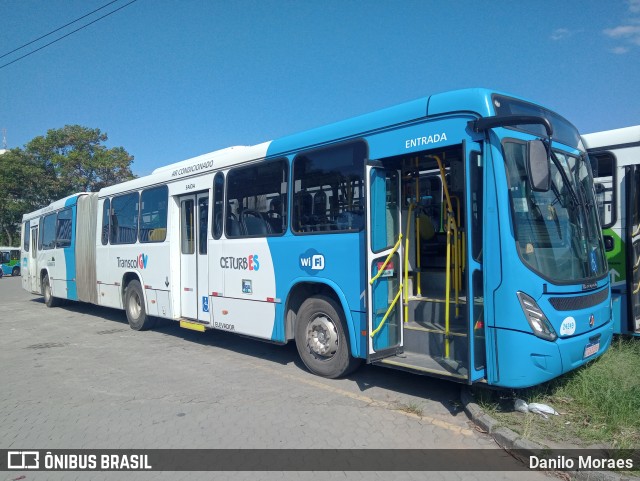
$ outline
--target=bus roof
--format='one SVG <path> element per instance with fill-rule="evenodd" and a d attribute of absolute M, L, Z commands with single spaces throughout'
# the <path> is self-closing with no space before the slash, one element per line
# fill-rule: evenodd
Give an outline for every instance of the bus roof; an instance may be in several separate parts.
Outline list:
<path fill-rule="evenodd" d="M 23 222 L 24 222 L 33 218 L 36 218 L 44 214 L 66 207 L 71 206 L 76 204 L 78 197 L 84 195 L 88 195 L 88 193 L 76 193 L 56 201 L 40 209 L 23 215 Z"/>
<path fill-rule="evenodd" d="M 161 184 L 197 172 L 205 173 L 256 160 L 286 155 L 295 151 L 364 135 L 375 130 L 424 118 L 454 112 L 468 112 L 482 117 L 494 115 L 491 100 L 491 94 L 499 94 L 517 98 L 521 98 L 512 95 L 484 88 L 471 88 L 435 94 L 335 123 L 286 136 L 278 139 L 251 146 L 235 146 L 207 153 L 166 166 L 156 168 L 150 175 L 101 189 L 98 195 L 102 197 L 157 184 Z"/>
<path fill-rule="evenodd" d="M 582 136 L 587 149 L 592 150 L 596 149 L 605 150 L 616 148 L 622 148 L 626 146 L 631 147 L 640 145 L 640 125 L 586 134 Z"/>

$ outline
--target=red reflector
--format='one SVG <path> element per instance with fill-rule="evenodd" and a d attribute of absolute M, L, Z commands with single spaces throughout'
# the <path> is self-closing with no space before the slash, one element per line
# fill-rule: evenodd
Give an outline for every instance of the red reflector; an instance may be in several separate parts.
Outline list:
<path fill-rule="evenodd" d="M 366 330 L 362 330 L 361 333 L 361 335 L 366 337 L 367 336 L 367 332 Z"/>
<path fill-rule="evenodd" d="M 217 297 L 219 294 L 220 293 L 214 292 L 210 293 L 212 294 L 210 295 L 215 296 Z"/>
<path fill-rule="evenodd" d="M 145 289 L 151 289 L 153 288 L 149 285 L 145 285 Z"/>
<path fill-rule="evenodd" d="M 275 299 L 270 297 L 267 297 L 266 300 L 268 302 L 273 302 L 271 303 L 275 302 Z"/>
<path fill-rule="evenodd" d="M 477 321 L 474 327 L 474 329 L 482 329 L 484 328 L 484 324 L 483 321 L 479 320 L 480 321 Z"/>

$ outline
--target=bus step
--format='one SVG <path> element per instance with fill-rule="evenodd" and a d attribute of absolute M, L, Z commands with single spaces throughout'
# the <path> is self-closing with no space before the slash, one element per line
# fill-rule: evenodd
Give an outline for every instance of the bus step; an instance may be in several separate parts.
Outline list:
<path fill-rule="evenodd" d="M 462 380 L 468 379 L 468 372 L 462 363 L 457 362 L 438 357 L 431 356 L 427 354 L 404 352 L 405 353 L 381 359 L 375 363 L 377 364 L 418 373 Z"/>
<path fill-rule="evenodd" d="M 179 322 L 180 327 L 183 328 L 200 332 L 204 332 L 209 325 L 209 324 L 201 321 L 190 319 L 180 319 Z"/>
<path fill-rule="evenodd" d="M 416 301 L 417 302 L 429 302 L 440 303 L 444 304 L 447 300 L 443 298 L 436 298 L 432 297 L 422 296 L 414 295 L 416 296 L 408 296 L 407 300 L 410 302 Z M 462 296 L 458 298 L 458 304 L 466 304 L 466 297 Z M 449 303 L 455 306 L 455 298 L 451 297 Z"/>
<path fill-rule="evenodd" d="M 414 322 L 404 323 L 403 340 L 403 345 L 405 352 L 410 353 L 427 355 L 434 358 L 446 359 L 446 333 L 441 326 L 431 325 L 425 323 L 419 324 Z M 454 360 L 460 364 L 465 365 L 468 357 L 468 336 L 461 326 L 452 326 L 448 336 L 449 352 L 448 359 Z"/>
<path fill-rule="evenodd" d="M 404 329 L 415 331 L 427 332 L 432 334 L 441 335 L 445 336 L 445 330 L 443 326 L 438 325 L 424 322 L 420 323 L 410 321 L 404 324 Z M 449 336 L 454 336 L 467 337 L 467 333 L 462 326 L 454 326 L 450 328 Z"/>

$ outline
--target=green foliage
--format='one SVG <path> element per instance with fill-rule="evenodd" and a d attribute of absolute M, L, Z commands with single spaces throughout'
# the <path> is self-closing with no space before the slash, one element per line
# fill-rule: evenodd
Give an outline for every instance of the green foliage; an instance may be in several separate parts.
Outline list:
<path fill-rule="evenodd" d="M 513 396 L 486 390 L 477 394 L 479 404 L 502 424 L 528 437 L 548 445 L 550 441 L 574 444 L 579 446 L 600 445 L 626 449 L 640 447 L 640 372 L 637 368 L 640 364 L 640 342 L 636 339 L 629 340 L 617 339 L 612 344 L 611 348 L 600 358 L 566 375 L 539 386 L 515 392 L 515 396 L 528 402 L 539 402 L 551 405 L 562 414 L 545 420 L 536 414 L 524 414 L 513 411 Z"/>
<path fill-rule="evenodd" d="M 54 170 L 57 180 L 57 199 L 78 192 L 97 191 L 104 187 L 134 178 L 130 167 L 133 159 L 122 146 L 109 149 L 101 144 L 107 140 L 107 135 L 98 129 L 91 129 L 77 125 L 68 125 L 60 129 L 53 129 L 48 131 L 46 136 L 38 136 L 25 145 L 25 153 L 46 167 Z"/>
<path fill-rule="evenodd" d="M 45 136 L 38 136 L 26 144 L 23 149 L 16 148 L 0 156 L 0 242 L 16 246 L 19 241 L 19 225 L 23 214 L 40 208 L 53 201 L 78 192 L 91 191 L 95 192 L 104 187 L 135 178 L 130 168 L 134 158 L 122 147 L 108 148 L 102 144 L 107 140 L 107 135 L 99 130 L 76 125 L 68 125 L 60 129 L 50 129 Z"/>

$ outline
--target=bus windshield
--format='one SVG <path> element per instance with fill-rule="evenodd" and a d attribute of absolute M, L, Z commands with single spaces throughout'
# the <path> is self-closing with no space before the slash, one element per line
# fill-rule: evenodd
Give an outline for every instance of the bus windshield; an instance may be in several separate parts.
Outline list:
<path fill-rule="evenodd" d="M 525 264 L 548 280 L 561 283 L 581 281 L 586 282 L 606 275 L 607 269 L 601 232 L 597 214 L 592 175 L 585 156 L 574 156 L 557 150 L 553 151 L 551 167 L 551 188 L 546 192 L 535 192 L 529 187 L 525 165 L 527 144 L 519 141 L 508 141 L 504 143 L 505 162 L 508 176 L 510 201 L 514 223 L 514 230 L 518 251 Z"/>

